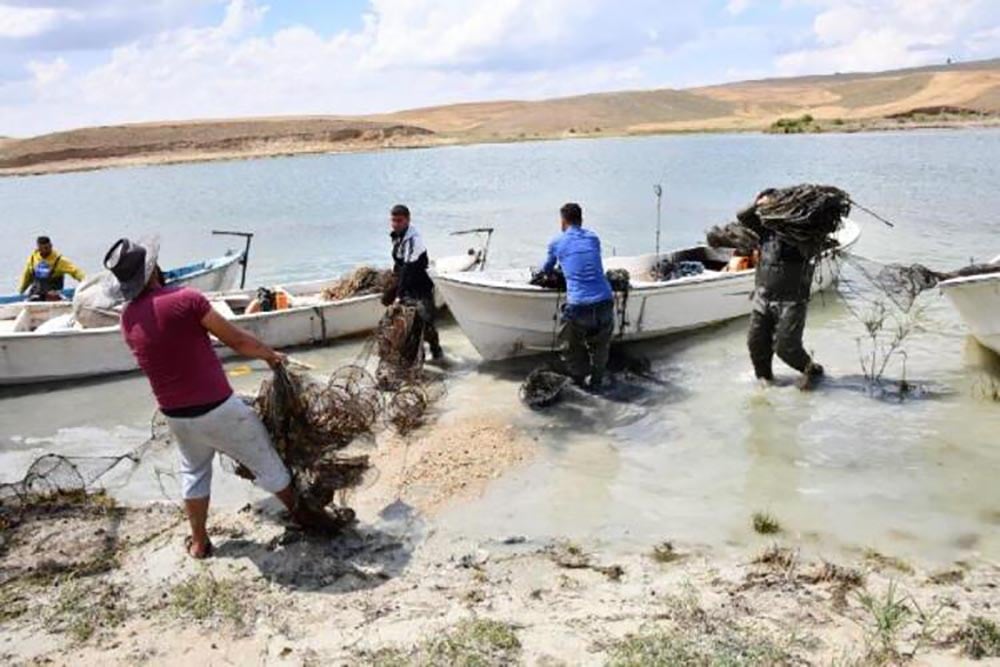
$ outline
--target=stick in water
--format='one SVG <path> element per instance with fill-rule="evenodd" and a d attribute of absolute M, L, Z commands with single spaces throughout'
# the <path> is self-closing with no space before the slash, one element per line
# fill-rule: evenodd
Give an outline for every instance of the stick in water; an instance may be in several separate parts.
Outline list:
<path fill-rule="evenodd" d="M 867 213 L 878 220 L 882 222 L 890 228 L 894 228 L 895 224 L 886 219 L 873 211 L 865 207 L 853 200 L 850 200 L 850 203 L 857 208 Z"/>

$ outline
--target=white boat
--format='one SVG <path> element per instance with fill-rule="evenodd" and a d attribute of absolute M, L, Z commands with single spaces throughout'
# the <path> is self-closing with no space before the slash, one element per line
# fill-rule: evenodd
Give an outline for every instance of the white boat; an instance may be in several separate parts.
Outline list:
<path fill-rule="evenodd" d="M 236 287 L 242 271 L 244 254 L 231 252 L 223 256 L 192 264 L 164 271 L 164 276 L 167 284 L 174 285 L 185 285 L 206 293 L 230 290 Z"/>
<path fill-rule="evenodd" d="M 227 255 L 163 271 L 167 284 L 189 286 L 204 292 L 214 292 L 232 289 L 236 286 L 242 270 L 244 254 L 230 251 Z M 21 294 L 0 294 L 0 305 L 25 303 L 25 296 Z M 75 288 L 67 288 L 60 292 L 65 300 L 72 300 L 75 292 Z"/>
<path fill-rule="evenodd" d="M 43 302 L 0 306 L 0 385 L 18 385 L 75 379 L 127 372 L 137 369 L 137 364 L 124 342 L 117 324 L 92 328 L 46 331 L 45 323 L 72 313 L 70 302 Z M 249 331 L 273 347 L 282 348 L 314 344 L 342 337 L 361 334 L 373 330 L 384 312 L 380 294 L 371 294 L 335 301 L 324 300 L 321 295 L 323 290 L 340 282 L 339 278 L 296 283 L 280 286 L 292 296 L 291 308 L 276 311 L 242 314 L 255 295 L 257 290 L 241 290 L 207 295 L 214 308 L 232 322 Z M 435 266 L 450 272 L 468 271 L 480 265 L 484 258 L 482 253 L 473 251 L 466 255 L 441 259 Z M 216 341 L 216 347 L 221 357 L 233 356 L 232 351 Z"/>
<path fill-rule="evenodd" d="M 616 321 L 616 340 L 631 341 L 656 337 L 701 327 L 748 315 L 751 308 L 750 296 L 754 286 L 754 271 L 726 272 L 722 271 L 734 251 L 697 246 L 672 252 L 628 257 L 609 257 L 604 260 L 606 269 L 627 269 L 631 278 L 631 287 L 624 301 L 621 294 L 616 294 L 616 311 L 619 318 L 624 304 L 626 326 L 621 329 Z M 513 269 L 437 276 L 436 283 L 457 322 L 482 357 L 489 361 L 554 351 L 558 346 L 556 335 L 559 310 L 564 297 L 560 292 L 529 285 L 530 269 Z M 838 252 L 852 247 L 861 235 L 857 223 L 846 220 L 837 234 L 840 250 L 824 254 L 816 271 L 814 291 L 824 290 L 837 282 L 842 264 Z M 702 274 L 666 281 L 656 281 L 651 278 L 652 269 L 663 259 L 674 261 L 696 260 L 703 263 L 705 270 Z"/>
<path fill-rule="evenodd" d="M 1000 268 L 997 273 L 954 278 L 940 283 L 939 287 L 955 307 L 977 341 L 1000 355 Z M 1000 267 L 999 255 L 989 263 Z"/>

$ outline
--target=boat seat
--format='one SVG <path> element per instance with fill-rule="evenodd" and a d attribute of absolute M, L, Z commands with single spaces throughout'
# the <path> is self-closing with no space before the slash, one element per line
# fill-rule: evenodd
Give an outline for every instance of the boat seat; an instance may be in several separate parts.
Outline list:
<path fill-rule="evenodd" d="M 23 308 L 16 318 L 14 319 L 12 329 L 13 332 L 30 332 L 32 329 L 32 319 L 30 308 Z"/>

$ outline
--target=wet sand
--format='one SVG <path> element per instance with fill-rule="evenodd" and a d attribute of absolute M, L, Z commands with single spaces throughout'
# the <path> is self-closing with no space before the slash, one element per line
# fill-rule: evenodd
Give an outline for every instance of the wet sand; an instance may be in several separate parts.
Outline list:
<path fill-rule="evenodd" d="M 272 502 L 256 503 L 238 511 L 216 511 L 210 522 L 216 557 L 199 563 L 183 554 L 185 522 L 178 508 L 161 504 L 137 509 L 66 510 L 37 517 L 17 533 L 4 561 L 4 573 L 33 564 L 35 569 L 1 586 L 0 659 L 7 664 L 101 665 L 112 664 L 438 664 L 529 665 L 703 664 L 696 659 L 745 664 L 959 664 L 980 646 L 967 631 L 972 619 L 992 616 L 1000 603 L 1000 565 L 978 559 L 928 571 L 874 552 L 835 561 L 798 549 L 791 538 L 761 538 L 757 548 L 725 552 L 698 544 L 670 543 L 645 552 L 622 552 L 597 542 L 579 543 L 502 534 L 476 541 L 436 531 L 431 514 L 442 503 L 465 495 L 431 477 L 413 479 L 438 491 L 425 496 L 428 505 L 395 502 L 378 518 L 331 540 L 305 537 L 287 528 Z M 395 478 L 384 476 L 357 498 L 364 504 L 394 495 Z M 58 574 L 59 565 L 83 567 L 93 562 L 108 564 L 91 575 Z M 888 612 L 895 615 L 890 628 L 878 625 Z M 39 551 L 53 557 L 40 567 Z"/>

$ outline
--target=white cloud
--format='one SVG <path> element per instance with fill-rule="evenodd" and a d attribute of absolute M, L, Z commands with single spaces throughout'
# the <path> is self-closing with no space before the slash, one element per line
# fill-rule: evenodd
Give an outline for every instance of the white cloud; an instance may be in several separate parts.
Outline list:
<path fill-rule="evenodd" d="M 57 49 L 18 56 L 19 79 L 4 78 L 4 62 L 0 58 L 0 134 L 26 135 L 74 126 L 150 120 L 283 114 L 376 112 L 432 104 L 499 98 L 537 98 L 596 91 L 718 81 L 728 73 L 774 74 L 893 67 L 942 60 L 955 49 L 987 56 L 996 51 L 997 0 L 782 0 L 800 12 L 804 5 L 816 13 L 807 38 L 772 62 L 775 44 L 796 30 L 753 23 L 738 25 L 720 4 L 678 3 L 668 6 L 657 0 L 372 0 L 359 28 L 328 34 L 297 24 L 264 35 L 267 7 L 253 0 L 227 0 L 224 15 L 208 26 L 184 19 L 212 0 L 161 0 L 137 3 L 132 0 L 52 0 L 40 4 L 85 13 L 86 20 L 18 18 L 18 34 L 33 34 L 46 45 L 61 41 L 67 25 L 74 27 L 69 45 L 107 43 L 99 60 L 79 61 Z M 79 32 L 101 16 L 107 26 L 129 25 L 131 33 Z M 0 0 L 0 10 L 29 11 L 29 0 Z M 753 0 L 731 0 L 728 10 L 742 13 Z"/>
<path fill-rule="evenodd" d="M 48 62 L 30 61 L 27 68 L 33 73 L 36 84 L 43 87 L 52 84 L 57 81 L 65 75 L 70 68 L 67 62 L 63 57 L 59 57 L 54 60 Z"/>
<path fill-rule="evenodd" d="M 74 16 L 74 12 L 67 10 L 44 7 L 39 8 L 31 7 L 19 7 L 0 4 L 0 38 L 19 39 L 37 36 L 49 30 L 66 18 Z"/>
<path fill-rule="evenodd" d="M 996 55 L 998 44 L 994 43 L 989 47 L 976 49 L 976 35 L 988 35 L 1000 25 L 1000 4 L 993 0 L 822 0 L 808 3 L 822 7 L 812 24 L 812 46 L 797 49 L 779 57 L 776 61 L 778 71 L 783 74 L 794 74 L 837 71 L 879 70 L 945 62 L 947 58 L 972 52 L 976 55 Z"/>
<path fill-rule="evenodd" d="M 739 15 L 745 12 L 752 4 L 752 0 L 728 0 L 726 7 L 727 12 L 732 15 Z"/>

